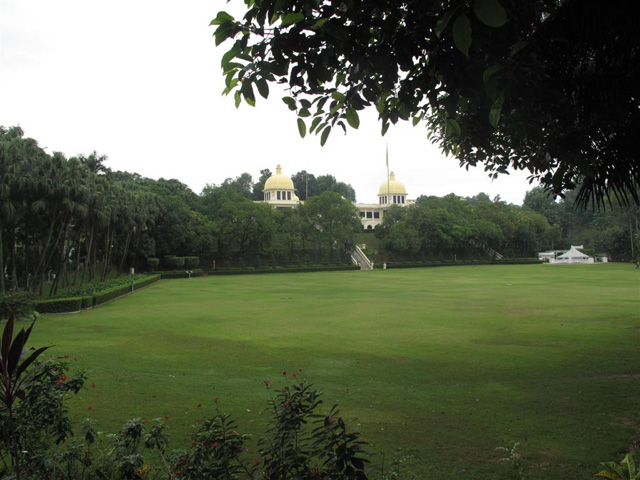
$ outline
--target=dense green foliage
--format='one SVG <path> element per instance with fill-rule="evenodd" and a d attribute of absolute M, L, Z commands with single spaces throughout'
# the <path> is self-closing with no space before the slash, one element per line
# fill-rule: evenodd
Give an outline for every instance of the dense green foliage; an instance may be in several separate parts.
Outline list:
<path fill-rule="evenodd" d="M 640 83 L 640 57 L 636 40 L 636 27 L 640 22 L 640 6 L 619 0 L 604 8 L 597 0 L 512 0 L 392 1 L 245 0 L 246 12 L 240 21 L 221 11 L 213 21 L 216 45 L 229 40 L 229 46 L 221 61 L 228 93 L 234 92 L 236 105 L 243 100 L 255 106 L 257 93 L 268 98 L 270 83 L 284 84 L 291 93 L 282 100 L 297 114 L 300 134 L 317 133 L 323 145 L 334 128 L 359 128 L 359 111 L 371 106 L 377 109 L 383 132 L 400 120 L 427 123 L 430 138 L 446 152 L 455 155 L 464 167 L 482 163 L 494 177 L 511 169 L 526 169 L 557 195 L 580 185 L 579 202 L 604 204 L 608 195 L 624 204 L 640 202 L 637 189 L 640 178 L 635 139 L 640 127 L 638 87 Z"/>
<path fill-rule="evenodd" d="M 547 219 L 551 228 L 551 248 L 567 248 L 571 245 L 583 245 L 594 253 L 601 254 L 607 254 L 616 261 L 630 261 L 640 256 L 640 207 L 636 206 L 624 208 L 615 205 L 606 211 L 580 210 L 573 208 L 573 201 L 578 192 L 569 192 L 566 199 L 560 202 L 554 202 L 544 190 L 538 187 L 527 192 L 523 203 L 524 207 L 542 215 Z"/>
<path fill-rule="evenodd" d="M 151 419 L 165 415 L 173 449 L 192 439 L 194 418 L 209 419 L 213 398 L 237 421 L 240 434 L 264 431 L 264 398 L 256 388 L 268 378 L 277 392 L 284 384 L 279 371 L 300 372 L 322 387 L 327 405 L 337 402 L 371 446 L 371 453 L 385 452 L 385 472 L 397 455 L 409 473 L 418 479 L 463 478 L 502 480 L 502 453 L 494 449 L 516 440 L 530 480 L 589 479 L 603 461 L 615 460 L 636 436 L 640 386 L 634 379 L 640 359 L 637 324 L 639 271 L 629 264 L 595 265 L 470 266 L 402 270 L 209 277 L 159 283 L 105 306 L 78 314 L 41 319 L 31 338 L 34 345 L 54 344 L 53 354 L 78 356 L 78 365 L 87 368 L 96 388 L 88 388 L 71 400 L 71 415 L 90 416 L 103 432 L 117 432 L 125 418 Z M 375 465 L 383 461 L 379 455 L 373 458 Z"/>
<path fill-rule="evenodd" d="M 569 192 L 566 199 L 556 203 L 541 187 L 536 187 L 527 193 L 522 207 L 506 203 L 497 198 L 492 200 L 485 194 L 467 198 L 458 197 L 452 194 L 444 197 L 419 197 L 415 204 L 404 208 L 394 207 L 385 212 L 383 223 L 376 228 L 376 237 L 381 240 L 384 251 L 382 255 L 384 261 L 413 261 L 494 258 L 496 252 L 507 258 L 537 257 L 538 251 L 569 249 L 571 245 L 583 245 L 590 250 L 590 254 L 607 255 L 614 260 L 629 261 L 640 251 L 640 232 L 639 227 L 640 211 L 638 207 L 616 207 L 611 210 L 597 212 L 574 209 L 574 201 L 577 191 Z"/>

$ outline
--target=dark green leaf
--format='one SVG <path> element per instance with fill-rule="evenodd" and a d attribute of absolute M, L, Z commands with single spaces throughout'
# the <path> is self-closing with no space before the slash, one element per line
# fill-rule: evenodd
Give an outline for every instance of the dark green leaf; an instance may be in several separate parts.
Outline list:
<path fill-rule="evenodd" d="M 300 136 L 303 138 L 306 136 L 306 125 L 303 119 L 299 118 L 298 117 L 297 122 L 298 128 Z"/>
<path fill-rule="evenodd" d="M 514 44 L 511 48 L 510 53 L 510 57 L 514 56 L 520 51 L 524 48 L 529 45 L 529 41 L 521 41 Z"/>
<path fill-rule="evenodd" d="M 320 123 L 322 121 L 322 117 L 318 117 L 320 116 L 316 117 L 312 120 L 311 126 L 309 131 L 311 134 Z"/>
<path fill-rule="evenodd" d="M 288 107 L 290 110 L 295 111 L 296 109 L 296 102 L 294 98 L 290 97 L 283 97 L 282 100 Z"/>
<path fill-rule="evenodd" d="M 282 20 L 282 22 L 280 26 L 283 27 L 294 24 L 303 20 L 304 20 L 304 14 L 299 12 L 293 12 L 295 13 L 290 13 L 284 16 Z"/>
<path fill-rule="evenodd" d="M 351 108 L 347 108 L 346 115 L 346 117 L 347 121 L 352 128 L 357 129 L 358 129 L 360 122 L 359 117 L 357 111 L 353 108 L 349 107 Z"/>
<path fill-rule="evenodd" d="M 210 22 L 210 25 L 220 25 L 226 22 L 232 22 L 234 21 L 234 17 L 223 11 L 219 11 L 215 19 Z"/>
<path fill-rule="evenodd" d="M 507 17 L 505 9 L 500 4 L 498 0 L 474 0 L 473 7 L 476 17 L 483 23 L 488 26 L 496 28 L 503 26 L 507 21 Z"/>
<path fill-rule="evenodd" d="M 331 126 L 327 126 L 323 131 L 321 135 L 321 146 L 324 146 L 326 142 L 331 131 Z"/>
<path fill-rule="evenodd" d="M 442 17 L 439 18 L 434 29 L 434 34 L 439 38 L 444 30 L 447 26 L 449 24 L 450 20 L 455 12 L 456 12 L 457 8 L 454 8 L 445 13 Z"/>
<path fill-rule="evenodd" d="M 490 124 L 495 128 L 497 128 L 499 124 L 503 105 L 504 101 L 504 93 L 501 92 L 498 97 L 494 102 L 490 110 L 489 117 Z"/>
<path fill-rule="evenodd" d="M 486 69 L 483 74 L 483 83 L 487 83 L 487 81 L 491 78 L 493 74 L 503 69 L 503 67 L 499 65 L 495 65 Z"/>
<path fill-rule="evenodd" d="M 472 32 L 469 19 L 465 14 L 461 14 L 456 19 L 453 25 L 453 38 L 456 48 L 468 58 L 469 56 L 469 50 L 472 40 Z"/>
<path fill-rule="evenodd" d="M 234 93 L 235 107 L 238 108 L 240 106 L 242 98 L 241 92 L 240 90 L 236 90 L 235 95 Z"/>
<path fill-rule="evenodd" d="M 263 78 L 261 78 L 256 80 L 256 86 L 261 96 L 266 99 L 268 98 L 269 92 L 268 82 Z"/>
<path fill-rule="evenodd" d="M 321 28 L 328 20 L 327 18 L 322 18 L 318 20 L 310 27 L 313 30 Z"/>

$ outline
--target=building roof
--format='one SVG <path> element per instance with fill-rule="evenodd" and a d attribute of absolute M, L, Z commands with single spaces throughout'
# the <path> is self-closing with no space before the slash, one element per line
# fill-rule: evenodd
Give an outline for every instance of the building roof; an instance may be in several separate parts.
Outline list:
<path fill-rule="evenodd" d="M 576 249 L 576 247 L 572 245 L 569 251 L 557 257 L 559 259 L 574 259 L 572 258 L 586 259 L 590 257 Z"/>
<path fill-rule="evenodd" d="M 404 184 L 400 182 L 395 179 L 395 173 L 391 172 L 389 177 L 389 181 L 383 183 L 380 187 L 379 191 L 379 195 L 397 194 L 406 195 L 407 193 Z"/>
<path fill-rule="evenodd" d="M 266 181 L 264 187 L 264 191 L 273 190 L 294 190 L 294 185 L 290 177 L 282 174 L 282 169 L 279 164 L 276 168 L 276 174 L 269 177 Z"/>

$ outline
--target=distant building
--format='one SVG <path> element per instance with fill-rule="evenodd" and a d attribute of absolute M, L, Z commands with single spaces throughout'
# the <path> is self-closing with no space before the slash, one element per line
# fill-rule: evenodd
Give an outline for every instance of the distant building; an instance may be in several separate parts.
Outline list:
<path fill-rule="evenodd" d="M 270 204 L 277 208 L 292 208 L 301 203 L 298 197 L 296 196 L 293 182 L 290 177 L 282 174 L 282 169 L 279 164 L 276 168 L 276 173 L 268 178 L 265 183 L 263 191 L 264 197 L 262 202 Z"/>
<path fill-rule="evenodd" d="M 358 208 L 362 224 L 364 229 L 373 229 L 383 221 L 385 211 L 393 205 L 406 206 L 415 203 L 414 199 L 409 201 L 404 184 L 395 179 L 395 173 L 391 172 L 387 181 L 380 186 L 378 196 L 379 202 L 376 204 L 361 204 L 357 203 L 354 205 Z"/>
<path fill-rule="evenodd" d="M 388 179 L 380 186 L 378 196 L 378 203 L 370 204 L 354 203 L 360 214 L 363 229 L 373 229 L 383 221 L 385 211 L 393 205 L 405 206 L 413 204 L 415 200 L 409 200 L 404 184 L 395 179 L 395 173 L 391 172 Z M 263 191 L 263 202 L 278 208 L 292 208 L 301 203 L 295 192 L 295 188 L 292 179 L 282 173 L 282 168 L 279 164 L 276 168 L 276 173 L 266 180 Z"/>

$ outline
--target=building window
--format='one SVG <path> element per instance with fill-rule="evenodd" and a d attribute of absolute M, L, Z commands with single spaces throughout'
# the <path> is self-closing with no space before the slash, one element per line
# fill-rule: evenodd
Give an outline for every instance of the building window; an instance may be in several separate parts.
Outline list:
<path fill-rule="evenodd" d="M 287 192 L 287 200 L 291 200 L 291 192 Z"/>
<path fill-rule="evenodd" d="M 365 217 L 365 213 L 364 211 L 360 211 L 359 213 L 360 217 L 364 218 Z"/>
<path fill-rule="evenodd" d="M 372 213 L 371 211 L 367 211 L 366 214 L 366 218 L 373 218 Z"/>
<path fill-rule="evenodd" d="M 277 200 L 280 200 L 281 198 L 281 192 L 279 191 L 277 191 Z"/>
<path fill-rule="evenodd" d="M 376 211 L 374 211 L 373 214 L 373 218 L 378 219 L 380 218 L 380 212 Z"/>

